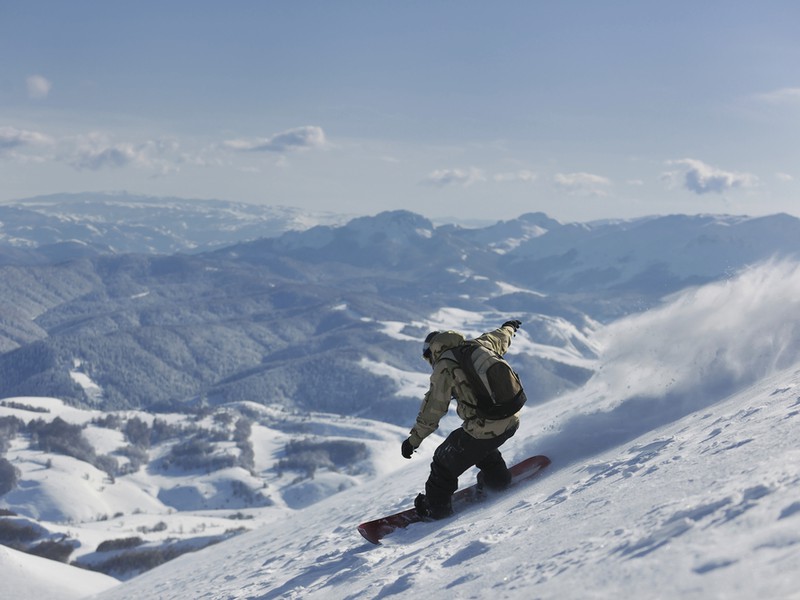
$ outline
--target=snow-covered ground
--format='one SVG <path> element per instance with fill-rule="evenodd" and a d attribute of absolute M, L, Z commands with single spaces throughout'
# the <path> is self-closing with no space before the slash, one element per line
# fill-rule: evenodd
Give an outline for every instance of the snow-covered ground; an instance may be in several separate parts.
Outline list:
<path fill-rule="evenodd" d="M 602 369 L 583 389 L 547 403 L 525 407 L 520 431 L 503 448 L 508 461 L 539 453 L 548 454 L 554 462 L 541 477 L 440 522 L 416 524 L 390 535 L 380 547 L 367 543 L 356 531 L 357 523 L 407 507 L 424 482 L 437 439 L 428 439 L 411 461 L 397 463 L 402 432 L 393 440 L 385 437 L 387 472 L 303 509 L 285 511 L 282 518 L 220 544 L 181 557 L 108 590 L 101 582 L 92 590 L 98 599 L 370 599 L 417 596 L 427 598 L 737 598 L 800 598 L 800 266 L 780 263 L 752 269 L 728 281 L 681 293 L 657 309 L 617 322 L 601 331 L 596 342 L 602 350 Z M 9 555 L 0 555 L 0 569 L 6 574 Z M 449 416 L 442 432 L 458 423 Z"/>
<path fill-rule="evenodd" d="M 800 420 L 800 365 L 762 381 L 726 400 L 604 451 L 567 464 L 558 459 L 557 446 L 538 446 L 534 434 L 550 411 L 526 414 L 527 425 L 508 446 L 507 454 L 516 458 L 544 449 L 556 458 L 547 476 L 443 522 L 412 526 L 389 537 L 378 547 L 361 540 L 354 527 L 360 520 L 404 507 L 426 475 L 427 457 L 417 457 L 400 476 L 384 478 L 364 489 L 353 489 L 283 521 L 199 553 L 185 556 L 99 596 L 103 598 L 382 598 L 401 593 L 436 598 L 797 598 L 800 573 L 800 454 L 797 425 Z"/>
<path fill-rule="evenodd" d="M 116 579 L 102 574 L 79 570 L 70 566 L 28 554 L 0 545 L 0 598 L 11 600 L 33 599 L 38 600 L 69 600 L 81 598 L 87 595 L 119 585 Z"/>

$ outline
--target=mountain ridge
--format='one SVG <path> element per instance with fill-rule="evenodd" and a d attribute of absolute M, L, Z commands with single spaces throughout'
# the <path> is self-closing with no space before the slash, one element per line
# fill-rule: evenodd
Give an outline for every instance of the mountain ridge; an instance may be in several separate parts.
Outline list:
<path fill-rule="evenodd" d="M 397 420 L 396 407 L 402 402 L 390 380 L 364 370 L 362 360 L 378 360 L 407 373 L 418 369 L 416 345 L 409 340 L 424 337 L 438 310 L 457 317 L 435 325 L 481 332 L 513 316 L 528 322 L 530 333 L 550 351 L 525 354 L 520 373 L 538 382 L 533 398 L 545 399 L 581 385 L 591 375 L 593 351 L 584 338 L 602 323 L 658 305 L 662 298 L 683 288 L 730 277 L 735 271 L 777 255 L 797 256 L 800 251 L 800 220 L 784 215 L 762 218 L 687 215 L 587 224 L 561 224 L 538 212 L 478 230 L 434 223 L 404 209 L 330 225 L 321 224 L 203 252 L 181 253 L 102 253 L 0 267 L 0 293 L 8 303 L 0 323 L 0 396 L 35 395 L 59 397 L 89 406 L 98 400 L 113 408 L 160 406 L 171 410 L 204 402 L 221 403 L 245 399 L 292 406 L 357 413 L 361 406 L 372 406 L 384 419 Z M 76 360 L 96 386 L 91 399 L 71 374 Z M 406 340 L 384 335 L 381 322 L 406 322 Z M 171 219 L 158 225 L 182 232 L 183 212 L 173 205 Z M 351 391 L 349 382 L 359 382 L 357 394 Z"/>

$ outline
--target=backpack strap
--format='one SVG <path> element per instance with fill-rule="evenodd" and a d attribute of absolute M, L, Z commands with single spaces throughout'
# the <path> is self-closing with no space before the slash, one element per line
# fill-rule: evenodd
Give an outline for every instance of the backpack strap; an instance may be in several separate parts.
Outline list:
<path fill-rule="evenodd" d="M 448 350 L 440 355 L 444 358 L 447 353 L 451 354 L 446 358 L 455 362 L 461 368 L 465 375 L 472 392 L 478 404 L 474 404 L 464 401 L 464 403 L 479 412 L 481 403 L 485 405 L 489 405 L 493 402 L 484 384 L 476 372 L 472 361 L 471 356 L 479 344 L 469 341 Z"/>

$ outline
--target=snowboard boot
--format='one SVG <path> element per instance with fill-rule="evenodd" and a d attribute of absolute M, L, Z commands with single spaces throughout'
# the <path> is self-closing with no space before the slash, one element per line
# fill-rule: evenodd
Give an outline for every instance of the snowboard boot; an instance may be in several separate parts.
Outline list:
<path fill-rule="evenodd" d="M 437 520 L 445 518 L 453 514 L 452 506 L 450 502 L 443 504 L 430 504 L 425 494 L 421 493 L 416 497 L 414 504 L 417 514 L 424 520 Z"/>
<path fill-rule="evenodd" d="M 484 471 L 480 471 L 477 476 L 477 486 L 479 494 L 483 494 L 486 490 L 501 491 L 505 489 L 510 485 L 512 477 L 507 468 L 504 472 L 493 472 L 488 476 Z"/>

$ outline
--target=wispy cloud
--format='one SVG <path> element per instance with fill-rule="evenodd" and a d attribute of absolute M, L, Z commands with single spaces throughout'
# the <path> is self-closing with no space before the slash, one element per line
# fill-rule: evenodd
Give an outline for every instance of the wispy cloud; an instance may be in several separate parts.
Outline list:
<path fill-rule="evenodd" d="M 41 133 L 9 126 L 0 127 L 0 155 L 25 146 L 48 145 L 54 141 L 48 136 Z"/>
<path fill-rule="evenodd" d="M 202 147 L 181 144 L 174 138 L 134 139 L 118 139 L 106 132 L 93 132 L 57 137 L 52 137 L 40 132 L 13 126 L 0 126 L 0 160 L 9 161 L 65 164 L 78 171 L 95 172 L 111 169 L 138 169 L 145 172 L 146 176 L 157 177 L 178 172 L 185 166 L 218 167 L 229 167 L 235 169 L 248 169 L 254 166 L 236 164 L 236 160 L 231 161 L 230 149 L 255 152 L 264 151 L 277 153 L 279 167 L 286 159 L 288 153 L 314 148 L 323 148 L 327 143 L 324 132 L 318 127 L 303 127 L 279 133 L 267 139 L 255 140 L 233 140 L 206 145 Z"/>
<path fill-rule="evenodd" d="M 32 99 L 44 99 L 49 95 L 52 85 L 50 81 L 41 75 L 31 75 L 26 78 L 26 82 L 28 97 Z"/>
<path fill-rule="evenodd" d="M 708 193 L 720 193 L 739 188 L 748 188 L 755 187 L 759 179 L 753 174 L 725 171 L 707 164 L 699 160 L 687 158 L 678 160 L 668 161 L 668 165 L 677 167 L 677 170 L 670 171 L 663 174 L 662 178 L 674 185 L 681 185 L 688 190 L 700 195 Z"/>
<path fill-rule="evenodd" d="M 130 166 L 152 170 L 155 176 L 177 171 L 186 158 L 180 154 L 178 144 L 171 140 L 150 140 L 140 143 L 118 142 L 114 143 L 109 141 L 103 134 L 90 134 L 79 139 L 74 148 L 69 151 L 68 163 L 77 170 L 86 170 L 97 171 L 108 168 L 121 168 Z"/>
<path fill-rule="evenodd" d="M 317 126 L 305 126 L 284 131 L 267 138 L 247 139 L 235 139 L 225 141 L 223 145 L 230 149 L 239 151 L 284 153 L 312 149 L 319 149 L 325 147 L 327 143 L 326 137 L 322 128 Z"/>
<path fill-rule="evenodd" d="M 423 183 L 438 187 L 443 187 L 451 185 L 461 185 L 466 187 L 478 182 L 486 181 L 486 177 L 481 169 L 471 167 L 467 169 L 458 168 L 452 169 L 439 169 L 432 172 L 427 176 Z"/>
<path fill-rule="evenodd" d="M 81 150 L 71 162 L 72 166 L 79 170 L 91 170 L 95 171 L 109 167 L 123 167 L 130 164 L 136 160 L 136 152 L 130 144 L 118 144 L 113 146 L 97 149 L 87 149 Z"/>
<path fill-rule="evenodd" d="M 527 169 L 521 169 L 516 171 L 496 173 L 492 175 L 488 174 L 482 169 L 474 167 L 458 168 L 438 169 L 433 171 L 424 179 L 423 184 L 439 187 L 458 185 L 465 187 L 482 182 L 509 183 L 518 182 L 529 183 L 535 181 L 539 177 L 536 173 Z"/>
<path fill-rule="evenodd" d="M 608 188 L 612 185 L 612 181 L 606 177 L 585 172 L 578 172 L 574 173 L 559 173 L 554 176 L 553 181 L 557 187 L 571 194 L 585 196 L 606 196 L 608 193 Z"/>
<path fill-rule="evenodd" d="M 525 169 L 512 172 L 497 173 L 492 178 L 494 181 L 502 183 L 515 182 L 533 182 L 539 177 L 535 172 Z"/>
<path fill-rule="evenodd" d="M 800 87 L 787 87 L 755 95 L 756 99 L 762 102 L 774 105 L 793 105 L 800 106 Z"/>

